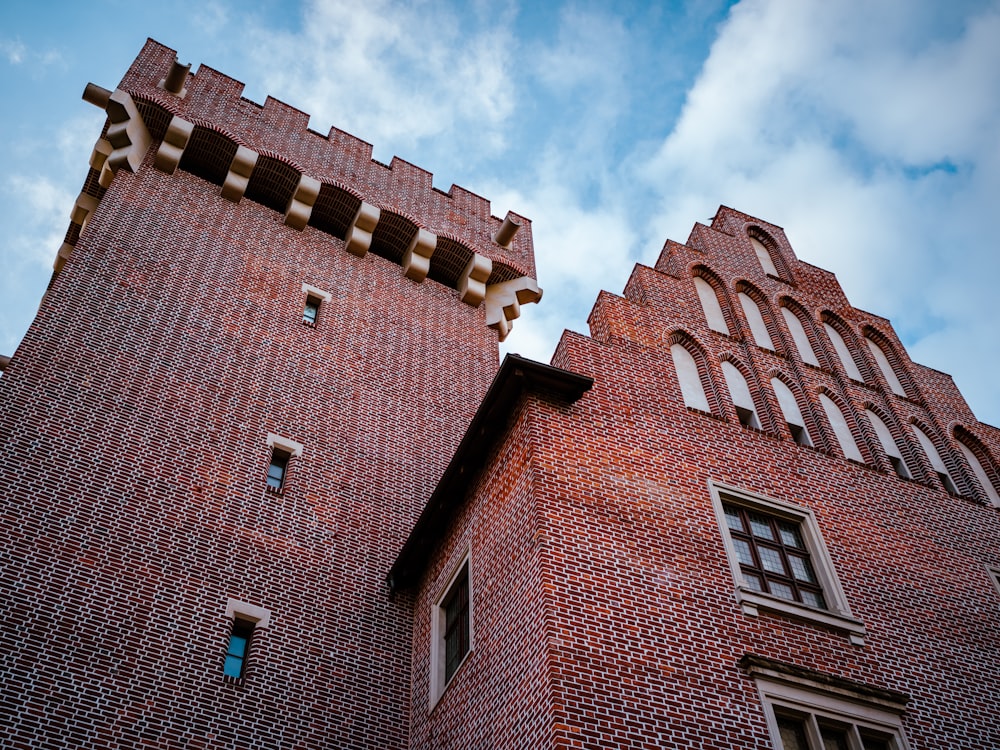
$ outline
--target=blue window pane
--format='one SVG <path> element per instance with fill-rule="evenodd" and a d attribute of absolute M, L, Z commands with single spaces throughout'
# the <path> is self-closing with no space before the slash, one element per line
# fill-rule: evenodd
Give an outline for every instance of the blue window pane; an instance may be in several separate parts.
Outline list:
<path fill-rule="evenodd" d="M 247 638 L 235 634 L 230 637 L 230 640 L 227 655 L 242 659 L 245 655 L 247 642 Z"/>
<path fill-rule="evenodd" d="M 224 672 L 225 675 L 237 678 L 242 676 L 243 659 L 241 657 L 231 656 L 227 656 L 225 661 Z"/>

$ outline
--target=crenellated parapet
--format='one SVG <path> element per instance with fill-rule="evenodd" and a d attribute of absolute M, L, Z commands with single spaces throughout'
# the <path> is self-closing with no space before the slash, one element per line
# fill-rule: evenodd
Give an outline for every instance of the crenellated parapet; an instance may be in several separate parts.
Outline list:
<path fill-rule="evenodd" d="M 308 226 L 341 239 L 347 251 L 360 257 L 371 251 L 400 265 L 405 276 L 418 284 L 428 278 L 456 289 L 462 301 L 476 308 L 489 299 L 504 301 L 487 307 L 487 322 L 503 341 L 522 304 L 540 299 L 542 291 L 537 287 L 530 221 L 510 212 L 503 220 L 492 215 L 489 201 L 454 184 L 447 193 L 433 187 L 433 174 L 396 157 L 387 165 L 372 159 L 372 145 L 334 128 L 325 136 L 308 128 L 309 115 L 269 96 L 263 106 L 242 97 L 243 84 L 203 65 L 195 75 L 177 61 L 174 51 L 150 39 L 114 92 L 90 84 L 83 98 L 107 111 L 109 124 L 93 155 L 88 183 L 96 182 L 101 191 L 85 188 L 77 202 L 70 230 L 56 264 L 57 273 L 117 170 L 137 171 L 152 144 L 155 168 L 169 175 L 181 169 L 219 186 L 219 194 L 228 201 L 254 200 L 282 214 L 286 226 L 303 232 Z"/>

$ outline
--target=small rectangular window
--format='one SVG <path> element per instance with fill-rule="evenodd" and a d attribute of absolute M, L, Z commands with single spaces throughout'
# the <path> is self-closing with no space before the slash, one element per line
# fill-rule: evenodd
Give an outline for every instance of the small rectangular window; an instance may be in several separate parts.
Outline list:
<path fill-rule="evenodd" d="M 759 423 L 753 410 L 740 406 L 736 406 L 736 411 L 740 422 L 743 426 L 755 429 L 760 429 Z"/>
<path fill-rule="evenodd" d="M 240 678 L 244 676 L 251 641 L 255 623 L 237 618 L 233 620 L 224 667 L 224 674 L 231 677 Z"/>
<path fill-rule="evenodd" d="M 320 308 L 322 301 L 319 297 L 310 294 L 306 299 L 303 314 L 303 323 L 312 326 L 316 325 Z"/>
<path fill-rule="evenodd" d="M 278 492 L 282 490 L 287 472 L 288 463 L 291 457 L 290 453 L 276 446 L 272 448 L 271 458 L 267 474 L 267 484 L 269 489 Z"/>

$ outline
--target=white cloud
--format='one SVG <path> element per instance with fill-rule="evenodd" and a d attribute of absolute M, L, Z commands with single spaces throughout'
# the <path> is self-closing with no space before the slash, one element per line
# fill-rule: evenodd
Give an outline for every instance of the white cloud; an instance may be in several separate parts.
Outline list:
<path fill-rule="evenodd" d="M 481 150 L 497 151 L 504 145 L 504 123 L 514 111 L 515 94 L 508 78 L 511 36 L 501 17 L 477 24 L 465 17 L 463 26 L 457 14 L 434 2 L 405 5 L 376 0 L 360 4 L 346 0 L 314 0 L 303 7 L 303 30 L 276 34 L 267 28 L 251 30 L 252 43 L 259 49 L 260 70 L 255 73 L 268 91 L 277 92 L 312 116 L 312 127 L 323 131 L 330 122 L 350 132 L 359 133 L 382 148 L 398 150 L 432 137 L 449 144 L 468 147 L 470 160 Z"/>
<path fill-rule="evenodd" d="M 3 55 L 12 65 L 18 65 L 23 62 L 27 53 L 27 47 L 19 40 L 16 39 L 12 40 L 0 40 L 0 55 Z"/>
<path fill-rule="evenodd" d="M 662 210 L 650 223 L 650 233 L 684 239 L 693 220 L 706 220 L 720 202 L 783 226 L 801 258 L 836 272 L 854 305 L 891 318 L 915 358 L 954 374 L 984 421 L 1000 422 L 1000 395 L 980 375 L 1000 367 L 1000 331 L 981 322 L 982 312 L 969 300 L 990 299 L 992 282 L 1000 268 L 982 219 L 993 214 L 1000 180 L 1000 76 L 1000 7 L 996 4 L 949 25 L 944 34 L 926 7 L 862 1 L 832 3 L 747 0 L 734 8 L 686 102 L 678 124 L 641 175 L 660 195 Z M 889 32 L 873 33 L 878 23 Z"/>

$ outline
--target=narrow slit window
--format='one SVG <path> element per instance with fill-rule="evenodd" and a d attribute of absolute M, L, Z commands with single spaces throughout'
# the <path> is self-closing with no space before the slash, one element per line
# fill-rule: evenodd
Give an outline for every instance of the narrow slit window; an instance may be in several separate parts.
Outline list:
<path fill-rule="evenodd" d="M 236 618 L 233 622 L 229 638 L 224 667 L 224 675 L 236 678 L 242 678 L 245 672 L 248 655 L 254 629 L 254 622 Z"/>
<path fill-rule="evenodd" d="M 431 637 L 430 702 L 432 707 L 438 701 L 473 649 L 473 593 L 471 588 L 470 563 L 467 555 L 454 572 L 438 602 L 432 606 L 431 627 Z"/>
<path fill-rule="evenodd" d="M 893 392 L 900 396 L 906 397 L 906 392 L 899 379 L 886 353 L 881 346 L 871 339 L 866 337 L 866 341 L 878 366 L 890 387 Z"/>
<path fill-rule="evenodd" d="M 311 326 L 315 326 L 317 322 L 322 301 L 322 299 L 313 295 L 307 296 L 303 312 L 303 323 Z"/>
<path fill-rule="evenodd" d="M 833 400 L 824 394 L 820 394 L 820 400 L 844 454 L 848 458 L 864 463 L 863 457 L 859 449 L 848 424 L 842 412 Z"/>
<path fill-rule="evenodd" d="M 759 306 L 750 296 L 743 292 L 739 292 L 738 297 L 747 319 L 755 342 L 758 346 L 770 350 L 774 351 L 774 346 Z"/>
<path fill-rule="evenodd" d="M 765 273 L 775 277 L 779 276 L 778 272 L 775 266 L 769 250 L 760 240 L 754 237 L 750 237 L 750 241 L 760 264 Z"/>
<path fill-rule="evenodd" d="M 1000 495 L 987 473 L 982 463 L 973 451 L 964 443 L 959 441 L 959 446 L 966 458 L 975 475 L 979 481 L 992 504 L 1000 507 Z"/>
<path fill-rule="evenodd" d="M 291 453 L 276 446 L 272 448 L 270 461 L 267 474 L 267 484 L 270 489 L 274 491 L 281 491 L 284 485 Z"/>

